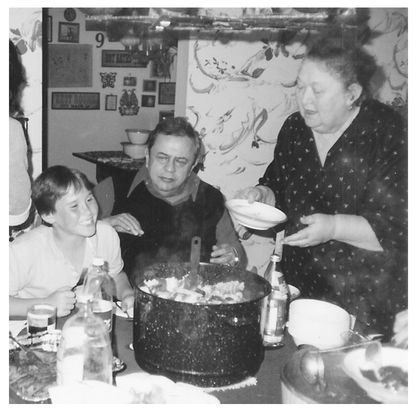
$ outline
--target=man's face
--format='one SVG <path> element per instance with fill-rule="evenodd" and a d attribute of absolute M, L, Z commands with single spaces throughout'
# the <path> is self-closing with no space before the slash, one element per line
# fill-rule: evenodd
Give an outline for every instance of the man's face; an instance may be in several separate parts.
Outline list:
<path fill-rule="evenodd" d="M 58 199 L 55 205 L 55 211 L 46 217 L 46 221 L 52 224 L 57 231 L 69 235 L 73 235 L 85 237 L 89 237 L 95 234 L 96 230 L 96 224 L 98 213 L 98 205 L 92 193 L 84 187 L 78 191 L 72 186 L 62 198 Z"/>
<path fill-rule="evenodd" d="M 159 134 L 156 138 L 155 143 L 146 157 L 149 174 L 154 187 L 162 196 L 167 197 L 175 196 L 182 191 L 183 187 L 195 164 L 195 154 L 193 141 L 188 137 Z"/>

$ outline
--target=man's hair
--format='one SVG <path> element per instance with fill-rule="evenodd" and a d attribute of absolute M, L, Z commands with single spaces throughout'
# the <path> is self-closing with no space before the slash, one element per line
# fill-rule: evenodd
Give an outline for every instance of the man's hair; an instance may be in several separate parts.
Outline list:
<path fill-rule="evenodd" d="M 34 182 L 32 189 L 32 199 L 39 214 L 42 215 L 46 215 L 54 212 L 57 200 L 63 197 L 69 190 L 72 186 L 77 191 L 85 188 L 90 191 L 93 189 L 93 185 L 81 171 L 63 166 L 57 165 L 48 168 L 39 175 Z"/>
<path fill-rule="evenodd" d="M 199 158 L 202 153 L 203 149 L 203 145 L 198 133 L 194 129 L 187 119 L 182 117 L 177 117 L 173 118 L 166 118 L 157 124 L 153 131 L 149 135 L 147 145 L 149 152 L 152 148 L 159 134 L 177 136 L 182 137 L 186 137 L 190 138 L 194 146 L 194 161 L 198 161 Z"/>

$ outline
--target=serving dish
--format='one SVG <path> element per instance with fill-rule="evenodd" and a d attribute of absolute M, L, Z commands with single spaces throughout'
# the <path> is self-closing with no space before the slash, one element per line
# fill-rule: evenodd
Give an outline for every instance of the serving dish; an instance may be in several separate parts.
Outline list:
<path fill-rule="evenodd" d="M 231 199 L 226 202 L 226 206 L 233 218 L 235 218 L 238 223 L 246 227 L 257 230 L 266 230 L 286 221 L 287 217 L 282 211 L 272 206 L 259 202 L 250 203 L 245 199 Z"/>
<path fill-rule="evenodd" d="M 367 361 L 365 357 L 366 348 L 360 348 L 349 352 L 344 358 L 343 363 L 343 369 L 347 375 L 353 379 L 372 399 L 382 403 L 408 403 L 408 386 L 402 386 L 397 390 L 388 387 L 382 382 L 371 378 L 368 372 L 372 369 L 372 364 Z M 381 352 L 381 357 L 382 367 L 391 366 L 398 368 L 405 372 L 408 372 L 408 357 L 407 350 L 394 347 L 383 346 Z"/>
<path fill-rule="evenodd" d="M 42 356 L 46 364 L 37 362 L 32 358 L 28 358 L 22 350 L 11 340 L 9 340 L 9 387 L 18 397 L 26 401 L 33 402 L 46 402 L 49 398 L 48 388 L 56 383 L 56 355 L 61 336 L 61 331 L 55 330 L 38 336 L 30 337 L 26 336 L 17 338 L 18 342 L 22 345 L 32 350 L 36 350 L 38 356 Z"/>

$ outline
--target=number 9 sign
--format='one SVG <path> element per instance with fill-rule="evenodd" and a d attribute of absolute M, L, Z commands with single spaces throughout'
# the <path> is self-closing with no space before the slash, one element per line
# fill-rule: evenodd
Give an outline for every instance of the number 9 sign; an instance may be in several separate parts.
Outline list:
<path fill-rule="evenodd" d="M 99 33 L 96 34 L 95 39 L 98 43 L 96 46 L 97 48 L 101 48 L 103 46 L 105 37 L 104 38 L 104 34 L 99 32 Z"/>

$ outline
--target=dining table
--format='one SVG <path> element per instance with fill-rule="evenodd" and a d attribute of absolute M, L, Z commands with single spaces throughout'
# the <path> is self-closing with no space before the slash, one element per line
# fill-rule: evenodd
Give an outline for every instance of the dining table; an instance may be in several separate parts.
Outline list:
<path fill-rule="evenodd" d="M 330 353 L 323 355 L 326 371 L 325 376 L 327 385 L 326 389 L 322 391 L 306 382 L 299 369 L 300 359 L 306 348 L 300 350 L 294 343 L 293 338 L 285 331 L 284 346 L 273 349 L 265 349 L 264 359 L 256 375 L 236 384 L 222 388 L 204 389 L 215 397 L 222 404 L 271 404 L 294 403 L 376 403 L 349 377 L 345 374 L 341 366 L 346 350 Z M 135 358 L 135 354 L 132 347 L 133 335 L 133 320 L 127 317 L 114 315 L 112 342 L 114 355 L 125 363 L 125 369 L 119 372 L 119 376 L 142 371 Z M 9 403 L 28 403 L 20 398 L 9 388 Z M 58 319 L 56 328 L 61 328 L 68 317 Z M 287 398 L 281 389 L 287 388 Z M 25 330 L 21 333 L 25 334 Z"/>

